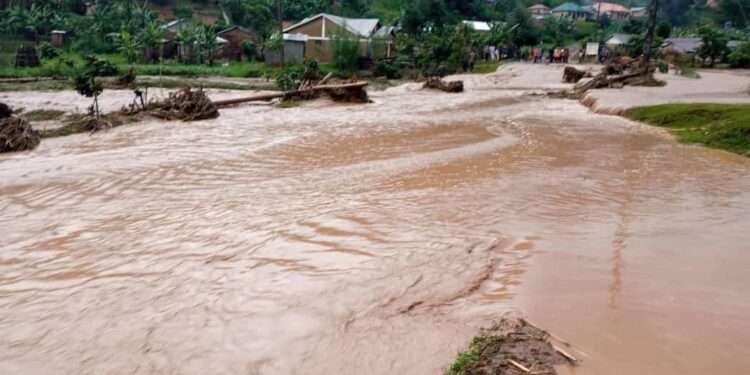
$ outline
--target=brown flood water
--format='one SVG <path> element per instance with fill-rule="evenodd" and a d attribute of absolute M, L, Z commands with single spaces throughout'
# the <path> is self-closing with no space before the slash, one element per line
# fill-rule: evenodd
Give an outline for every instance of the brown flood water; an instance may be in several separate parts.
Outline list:
<path fill-rule="evenodd" d="M 122 127 L 105 133 L 47 140 L 34 152 L 0 157 L 0 374 L 438 374 L 479 329 L 509 310 L 519 311 L 574 344 L 585 365 L 574 374 L 745 374 L 750 365 L 750 159 L 712 150 L 678 145 L 661 131 L 615 117 L 592 114 L 577 102 L 526 95 L 512 71 L 490 76 L 467 78 L 468 93 L 456 95 L 417 91 L 410 84 L 373 95 L 374 105 L 277 109 L 253 105 L 223 111 L 218 120 L 190 123 L 153 123 Z"/>

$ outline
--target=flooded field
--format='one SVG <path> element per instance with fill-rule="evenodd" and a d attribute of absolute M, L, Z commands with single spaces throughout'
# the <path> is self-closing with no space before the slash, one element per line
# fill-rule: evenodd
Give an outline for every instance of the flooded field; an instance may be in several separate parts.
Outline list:
<path fill-rule="evenodd" d="M 456 95 L 418 90 L 418 85 L 407 85 L 371 94 L 373 105 L 343 105 L 315 102 L 301 108 L 281 109 L 253 105 L 223 110 L 220 119 L 191 123 L 152 122 L 120 127 L 104 133 L 47 139 L 33 152 L 0 156 L 0 374 L 440 374 L 479 329 L 509 310 L 518 311 L 572 343 L 585 362 L 574 374 L 676 374 L 745 373 L 750 366 L 750 273 L 750 159 L 715 150 L 679 145 L 662 131 L 616 117 L 593 114 L 577 102 L 530 94 L 559 87 L 560 70 L 540 67 L 510 68 L 493 75 L 465 77 L 468 92 Z M 54 95 L 38 96 L 54 107 Z"/>

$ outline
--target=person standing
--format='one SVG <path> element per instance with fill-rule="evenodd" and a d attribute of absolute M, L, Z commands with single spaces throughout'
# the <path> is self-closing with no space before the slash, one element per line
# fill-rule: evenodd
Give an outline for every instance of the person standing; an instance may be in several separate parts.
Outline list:
<path fill-rule="evenodd" d="M 474 69 L 475 64 L 476 60 L 476 52 L 473 50 L 472 50 L 469 55 L 468 68 L 469 71 L 473 71 Z"/>

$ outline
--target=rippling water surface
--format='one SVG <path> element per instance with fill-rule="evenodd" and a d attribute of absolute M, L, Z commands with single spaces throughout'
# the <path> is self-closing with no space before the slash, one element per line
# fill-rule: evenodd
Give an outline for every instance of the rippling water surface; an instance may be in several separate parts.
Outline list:
<path fill-rule="evenodd" d="M 35 152 L 0 156 L 0 373 L 37 374 L 85 373 L 192 374 L 432 374 L 439 373 L 477 330 L 508 310 L 517 310 L 575 344 L 587 364 L 576 374 L 680 374 L 743 373 L 750 365 L 750 273 L 750 160 L 718 151 L 677 145 L 660 131 L 615 117 L 591 114 L 576 102 L 535 96 L 521 86 L 510 90 L 513 69 L 492 76 L 467 78 L 468 93 L 457 95 L 418 91 L 411 84 L 372 95 L 375 103 L 363 106 L 318 105 L 291 109 L 248 106 L 224 110 L 218 120 L 190 123 L 149 123 L 118 128 L 108 132 L 45 140 Z"/>

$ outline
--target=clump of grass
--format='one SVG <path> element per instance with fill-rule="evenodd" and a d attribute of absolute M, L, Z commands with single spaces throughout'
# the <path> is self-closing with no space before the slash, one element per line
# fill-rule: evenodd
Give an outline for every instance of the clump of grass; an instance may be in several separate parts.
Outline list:
<path fill-rule="evenodd" d="M 48 138 L 64 136 L 79 133 L 91 132 L 97 130 L 92 128 L 91 116 L 79 114 L 74 114 L 64 118 L 65 126 L 54 129 L 40 131 L 41 138 Z M 135 116 L 114 114 L 108 114 L 100 116 L 99 122 L 104 124 L 105 123 L 112 127 L 120 126 L 126 124 L 135 122 L 139 119 Z"/>
<path fill-rule="evenodd" d="M 478 74 L 484 74 L 495 73 L 502 64 L 502 62 L 484 61 L 477 61 L 474 67 L 474 70 L 469 73 Z"/>
<path fill-rule="evenodd" d="M 285 100 L 287 101 L 282 101 L 275 105 L 278 108 L 295 108 L 300 106 L 300 102 L 296 100 Z"/>
<path fill-rule="evenodd" d="M 56 120 L 61 118 L 65 115 L 65 111 L 57 110 L 46 110 L 42 109 L 40 110 L 34 110 L 24 113 L 22 117 L 31 122 L 42 121 L 47 121 Z"/>
<path fill-rule="evenodd" d="M 468 368 L 470 364 L 480 359 L 479 352 L 475 350 L 467 350 L 459 355 L 446 373 L 448 375 L 455 375 L 460 374 Z"/>
<path fill-rule="evenodd" d="M 714 104 L 667 104 L 661 105 L 633 108 L 626 115 L 631 119 L 666 128 L 682 143 L 700 144 L 714 148 L 722 149 L 745 155 L 750 157 L 750 105 Z"/>

